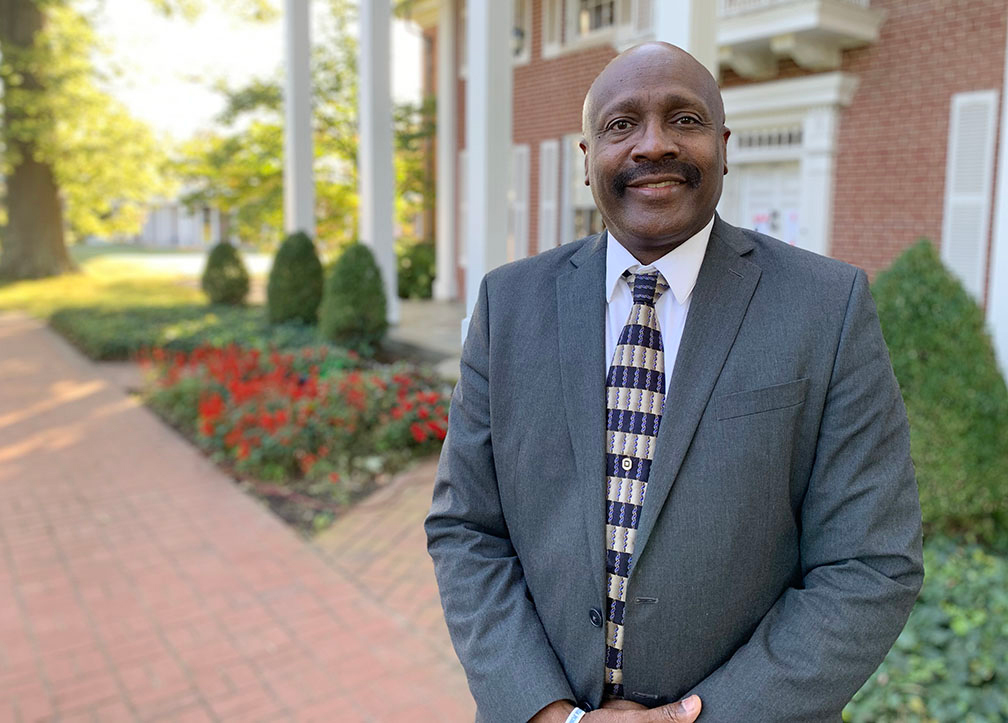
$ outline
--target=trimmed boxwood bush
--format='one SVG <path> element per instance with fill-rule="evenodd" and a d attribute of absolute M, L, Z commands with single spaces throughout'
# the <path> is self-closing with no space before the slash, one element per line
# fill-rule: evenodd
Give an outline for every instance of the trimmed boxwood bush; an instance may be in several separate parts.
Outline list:
<path fill-rule="evenodd" d="M 984 537 L 991 535 L 1008 510 L 1008 391 L 996 364 L 992 344 L 984 328 L 982 312 L 959 283 L 943 266 L 931 244 L 924 240 L 904 252 L 888 270 L 879 275 L 872 288 L 893 365 L 910 417 L 912 454 L 915 462 L 924 518 L 929 530 L 970 531 Z"/>
<path fill-rule="evenodd" d="M 287 237 L 280 246 L 268 278 L 267 293 L 268 318 L 273 323 L 296 321 L 307 324 L 314 324 L 317 319 L 317 313 L 322 294 L 323 278 L 323 269 L 313 242 L 304 232 L 297 232 Z"/>
<path fill-rule="evenodd" d="M 422 241 L 402 241 L 396 244 L 397 260 L 397 273 L 398 297 L 406 299 L 429 299 L 432 295 L 432 286 L 436 272 L 436 256 L 433 244 Z"/>
<path fill-rule="evenodd" d="M 240 305 L 244 303 L 249 291 L 249 275 L 238 251 L 230 242 L 223 241 L 216 244 L 208 254 L 206 265 L 201 280 L 201 286 L 212 304 Z"/>
<path fill-rule="evenodd" d="M 386 310 L 387 303 L 381 274 L 370 249 L 362 243 L 356 242 L 346 247 L 330 268 L 326 281 L 320 312 L 319 329 L 322 337 L 338 344 L 365 352 L 372 351 L 380 342 L 387 329 Z"/>
<path fill-rule="evenodd" d="M 918 600 L 903 631 L 883 663 L 844 711 L 844 721 L 867 722 L 1008 721 L 1008 560 L 976 545 L 958 543 L 947 538 L 927 539 L 924 549 L 926 577 Z"/>

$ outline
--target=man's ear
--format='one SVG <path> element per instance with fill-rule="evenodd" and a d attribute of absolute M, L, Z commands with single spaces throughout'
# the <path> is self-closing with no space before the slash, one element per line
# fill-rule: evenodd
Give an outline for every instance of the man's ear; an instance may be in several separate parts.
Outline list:
<path fill-rule="evenodd" d="M 727 143 L 732 131 L 726 127 L 724 127 L 723 138 L 723 175 L 728 175 L 727 152 Z"/>
<path fill-rule="evenodd" d="M 579 143 L 580 148 L 584 154 L 584 186 L 590 186 L 588 172 L 588 148 L 586 139 L 582 138 Z"/>

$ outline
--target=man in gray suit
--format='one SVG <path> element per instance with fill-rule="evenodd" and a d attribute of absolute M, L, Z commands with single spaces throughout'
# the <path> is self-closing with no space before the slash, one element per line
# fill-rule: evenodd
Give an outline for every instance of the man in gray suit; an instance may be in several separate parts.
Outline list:
<path fill-rule="evenodd" d="M 863 271 L 724 223 L 716 216 L 729 136 L 717 82 L 690 55 L 668 44 L 649 43 L 620 54 L 595 80 L 584 102 L 585 173 L 607 231 L 487 273 L 470 324 L 426 530 L 449 629 L 483 721 L 718 721 L 837 721 L 842 708 L 884 657 L 904 624 L 922 581 L 920 514 L 904 409 Z"/>

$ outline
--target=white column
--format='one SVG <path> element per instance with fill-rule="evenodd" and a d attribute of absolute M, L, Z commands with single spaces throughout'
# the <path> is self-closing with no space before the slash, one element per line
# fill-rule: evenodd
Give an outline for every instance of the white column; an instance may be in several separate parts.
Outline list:
<path fill-rule="evenodd" d="M 384 279 L 387 303 L 387 317 L 390 323 L 398 323 L 399 315 L 394 230 L 394 203 L 393 130 L 390 64 L 391 9 L 390 0 L 370 0 L 360 3 L 359 89 L 359 172 L 360 240 L 371 248 Z"/>
<path fill-rule="evenodd" d="M 1002 375 L 1008 378 L 1008 101 L 1008 52 L 1006 52 L 1003 78 L 999 150 L 997 162 L 997 175 L 994 199 L 994 226 L 988 266 L 988 283 L 986 313 L 986 320 L 992 336 L 995 351 Z"/>
<path fill-rule="evenodd" d="M 469 0 L 467 12 L 468 76 L 466 87 L 466 133 L 468 202 L 467 225 L 466 310 L 467 320 L 475 304 L 482 275 L 506 261 L 509 172 L 512 138 L 512 93 L 511 36 L 513 25 L 512 0 Z"/>
<path fill-rule="evenodd" d="M 457 149 L 456 56 L 456 0 L 441 0 L 437 38 L 437 164 L 436 273 L 433 292 L 435 300 L 449 300 L 457 297 L 456 270 L 456 153 Z"/>
<path fill-rule="evenodd" d="M 313 148 L 311 125 L 310 30 L 309 16 L 310 0 L 285 0 L 285 58 L 286 62 L 285 109 L 284 222 L 287 233 L 302 231 L 313 237 L 315 233 L 314 201 Z"/>
<path fill-rule="evenodd" d="M 836 145 L 837 117 L 837 107 L 822 107 L 809 110 L 803 122 L 802 133 L 803 146 L 800 165 L 801 185 L 801 204 L 799 214 L 799 247 L 827 256 L 830 251 L 830 237 L 832 226 L 833 172 Z"/>
<path fill-rule="evenodd" d="M 690 53 L 700 62 L 717 78 L 718 74 L 718 62 L 716 32 L 717 28 L 717 3 L 712 0 L 656 0 L 653 5 L 653 12 L 655 39 L 676 45 Z"/>

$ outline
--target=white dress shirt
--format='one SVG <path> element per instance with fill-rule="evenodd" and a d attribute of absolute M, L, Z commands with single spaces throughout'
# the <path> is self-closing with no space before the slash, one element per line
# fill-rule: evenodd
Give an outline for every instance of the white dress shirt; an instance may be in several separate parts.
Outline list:
<path fill-rule="evenodd" d="M 606 346 L 607 372 L 612 360 L 618 339 L 633 307 L 633 299 L 629 286 L 621 276 L 627 269 L 634 273 L 658 270 L 671 288 L 657 300 L 656 309 L 664 351 L 666 393 L 679 348 L 692 294 L 706 250 L 714 220 L 713 215 L 711 220 L 695 235 L 651 264 L 644 267 L 609 231 L 606 252 L 606 286 L 607 298 L 606 321 Z"/>

